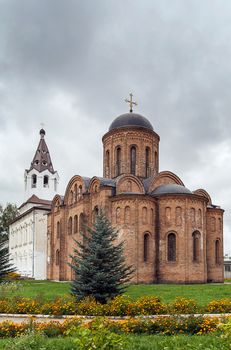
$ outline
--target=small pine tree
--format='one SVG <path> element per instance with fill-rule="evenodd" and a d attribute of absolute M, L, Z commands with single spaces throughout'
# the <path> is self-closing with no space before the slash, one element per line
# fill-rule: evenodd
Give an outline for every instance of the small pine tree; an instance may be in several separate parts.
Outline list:
<path fill-rule="evenodd" d="M 75 273 L 75 278 L 72 284 L 71 290 L 78 300 L 79 300 L 87 296 L 91 296 L 101 303 L 105 303 L 110 299 L 119 294 L 122 294 L 126 287 L 125 283 L 129 281 L 134 270 L 133 270 L 132 266 L 126 266 L 123 252 L 124 242 L 117 244 L 116 241 L 118 235 L 118 231 L 114 229 L 109 221 L 101 211 L 97 216 L 93 229 L 87 228 L 88 234 L 81 233 L 83 237 L 83 243 L 75 241 L 78 247 L 74 249 L 74 253 L 71 257 L 73 263 L 69 264 Z"/>
<path fill-rule="evenodd" d="M 10 261 L 8 248 L 6 244 L 6 242 L 0 242 L 0 284 L 3 279 L 3 278 L 7 276 L 8 273 L 13 272 L 16 270 L 14 266 L 12 265 Z"/>

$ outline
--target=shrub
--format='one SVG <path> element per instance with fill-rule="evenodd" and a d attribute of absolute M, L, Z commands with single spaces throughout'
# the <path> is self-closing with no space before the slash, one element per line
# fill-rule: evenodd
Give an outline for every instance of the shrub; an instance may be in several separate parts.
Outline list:
<path fill-rule="evenodd" d="M 196 314 L 198 311 L 198 306 L 195 300 L 191 299 L 181 298 L 183 297 L 177 297 L 169 306 L 169 312 L 175 314 Z"/>
<path fill-rule="evenodd" d="M 223 299 L 221 300 L 214 300 L 209 303 L 206 308 L 206 312 L 213 313 L 230 313 L 231 311 L 231 299 Z"/>
<path fill-rule="evenodd" d="M 5 349 L 8 350 L 42 350 L 46 349 L 44 346 L 45 339 L 45 335 L 41 333 L 32 331 L 27 334 L 15 339 L 12 342 L 12 340 L 6 344 Z"/>
<path fill-rule="evenodd" d="M 71 327 L 66 333 L 74 338 L 74 342 L 76 343 L 78 350 L 92 350 L 96 349 L 111 350 L 121 350 L 125 349 L 126 343 L 124 338 L 119 335 L 112 332 L 107 328 L 105 326 L 104 322 L 100 319 L 92 322 L 89 328 L 78 326 L 80 327 Z"/>

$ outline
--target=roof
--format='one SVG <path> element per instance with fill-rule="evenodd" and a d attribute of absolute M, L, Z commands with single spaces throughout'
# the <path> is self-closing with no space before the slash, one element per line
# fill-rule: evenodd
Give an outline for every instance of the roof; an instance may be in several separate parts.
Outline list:
<path fill-rule="evenodd" d="M 116 181 L 114 179 L 106 178 L 98 177 L 98 178 L 100 181 L 100 186 L 107 186 L 116 187 Z"/>
<path fill-rule="evenodd" d="M 156 189 L 151 192 L 151 195 L 155 195 L 170 194 L 192 194 L 192 192 L 187 188 L 181 185 L 177 184 L 167 184 L 165 185 L 161 185 L 156 188 Z"/>
<path fill-rule="evenodd" d="M 131 113 L 126 113 L 119 116 L 112 122 L 109 128 L 109 131 L 119 128 L 126 127 L 140 127 L 148 129 L 153 131 L 153 127 L 149 121 L 148 119 L 141 115 L 136 113 L 130 112 Z"/>
<path fill-rule="evenodd" d="M 53 174 L 55 173 L 52 163 L 49 151 L 45 141 L 45 133 L 44 129 L 41 129 L 40 132 L 40 141 L 35 154 L 29 170 L 35 169 L 39 172 L 44 172 L 42 171 L 47 170 Z"/>
<path fill-rule="evenodd" d="M 19 209 L 24 206 L 24 205 L 29 203 L 36 204 L 40 205 L 49 206 L 51 205 L 52 201 L 41 199 L 36 196 L 37 195 L 32 195 L 29 199 L 20 206 Z"/>

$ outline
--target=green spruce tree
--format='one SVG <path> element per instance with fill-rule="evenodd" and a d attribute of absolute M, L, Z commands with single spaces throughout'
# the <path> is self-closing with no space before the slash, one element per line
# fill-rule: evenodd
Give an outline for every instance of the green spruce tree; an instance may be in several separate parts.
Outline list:
<path fill-rule="evenodd" d="M 0 242 L 0 284 L 7 275 L 8 273 L 13 272 L 16 270 L 10 261 L 9 252 L 8 248 L 7 243 L 3 241 L 4 242 Z"/>
<path fill-rule="evenodd" d="M 71 290 L 78 300 L 79 300 L 87 296 L 91 296 L 101 303 L 105 303 L 110 299 L 119 294 L 123 293 L 126 287 L 126 283 L 130 280 L 133 270 L 132 266 L 126 266 L 123 252 L 124 248 L 124 242 L 118 243 L 117 242 L 118 231 L 114 229 L 109 221 L 101 211 L 96 217 L 96 221 L 93 229 L 87 227 L 87 234 L 82 233 L 84 243 L 77 241 L 75 241 L 78 247 L 74 249 L 74 254 L 71 256 L 72 260 L 72 264 L 69 264 L 75 273 L 75 278 L 72 284 Z"/>

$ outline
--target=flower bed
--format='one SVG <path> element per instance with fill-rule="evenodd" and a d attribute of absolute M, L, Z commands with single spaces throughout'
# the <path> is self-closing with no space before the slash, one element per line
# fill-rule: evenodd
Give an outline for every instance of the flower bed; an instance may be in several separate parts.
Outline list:
<path fill-rule="evenodd" d="M 160 299 L 152 296 L 148 297 L 142 297 L 134 301 L 130 298 L 126 296 L 118 296 L 104 305 L 97 302 L 92 298 L 86 298 L 79 302 L 77 302 L 72 298 L 57 298 L 53 301 L 44 303 L 42 300 L 16 297 L 11 299 L 7 298 L 0 300 L 0 313 L 27 314 L 44 314 L 60 316 L 61 315 L 83 315 L 106 316 L 125 316 L 148 315 L 179 314 L 212 313 L 231 313 L 231 299 L 215 300 L 209 303 L 205 308 L 199 307 L 194 300 L 182 298 L 178 298 L 173 302 L 169 304 L 162 303 Z"/>
<path fill-rule="evenodd" d="M 64 336 L 70 334 L 69 330 L 75 328 L 95 329 L 95 324 L 100 322 L 107 329 L 115 333 L 138 334 L 162 334 L 166 335 L 185 334 L 195 334 L 199 335 L 216 332 L 220 323 L 219 319 L 199 316 L 200 317 L 189 316 L 191 317 L 173 316 L 169 317 L 165 317 L 158 317 L 154 319 L 134 318 L 119 320 L 101 319 L 97 318 L 94 320 L 88 321 L 78 318 L 76 318 L 62 322 L 54 321 L 45 322 L 45 323 L 32 321 L 27 323 L 17 323 L 6 321 L 0 323 L 0 338 L 19 336 L 29 330 L 33 330 L 42 332 L 49 337 Z"/>

